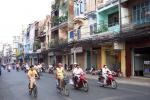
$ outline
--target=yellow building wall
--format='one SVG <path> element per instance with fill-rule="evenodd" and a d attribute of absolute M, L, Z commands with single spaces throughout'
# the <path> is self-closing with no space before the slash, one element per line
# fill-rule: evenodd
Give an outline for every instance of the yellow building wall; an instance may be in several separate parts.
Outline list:
<path fill-rule="evenodd" d="M 77 53 L 76 56 L 77 63 L 80 64 L 81 68 L 85 69 L 84 68 L 84 53 Z"/>
<path fill-rule="evenodd" d="M 97 63 L 98 69 L 102 67 L 101 62 L 101 49 L 98 49 L 97 52 L 98 52 L 97 55 Z"/>
<path fill-rule="evenodd" d="M 101 47 L 101 65 L 102 67 L 105 63 L 106 65 L 106 55 L 105 48 L 103 47 Z"/>
<path fill-rule="evenodd" d="M 126 66 L 125 53 L 125 49 L 124 49 L 122 50 L 121 51 L 121 71 L 124 77 L 126 74 Z"/>

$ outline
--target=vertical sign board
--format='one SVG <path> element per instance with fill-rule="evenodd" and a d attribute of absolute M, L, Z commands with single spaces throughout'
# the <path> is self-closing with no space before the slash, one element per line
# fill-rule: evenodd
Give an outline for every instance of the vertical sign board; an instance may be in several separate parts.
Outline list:
<path fill-rule="evenodd" d="M 150 77 L 150 61 L 144 61 L 144 72 L 143 73 L 145 77 Z"/>

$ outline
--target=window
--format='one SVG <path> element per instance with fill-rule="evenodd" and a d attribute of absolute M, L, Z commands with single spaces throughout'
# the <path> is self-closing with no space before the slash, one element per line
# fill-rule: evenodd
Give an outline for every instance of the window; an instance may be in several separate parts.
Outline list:
<path fill-rule="evenodd" d="M 150 22 L 150 1 L 149 0 L 145 0 L 144 2 L 134 5 L 132 9 L 132 22 L 135 24 L 142 24 L 148 22 Z"/>
<path fill-rule="evenodd" d="M 70 39 L 73 39 L 74 37 L 74 32 L 72 30 L 70 33 Z"/>
<path fill-rule="evenodd" d="M 108 27 L 111 27 L 119 24 L 119 12 L 114 12 L 116 13 L 113 13 L 109 15 L 108 16 Z"/>
<path fill-rule="evenodd" d="M 91 25 L 90 26 L 90 35 L 92 35 L 96 33 L 97 31 L 97 24 L 96 23 Z"/>
<path fill-rule="evenodd" d="M 85 9 L 84 10 L 84 5 L 85 5 L 83 1 L 81 0 L 80 5 L 80 14 L 84 14 L 83 13 Z"/>
<path fill-rule="evenodd" d="M 77 30 L 78 39 L 82 38 L 81 37 L 81 25 Z"/>

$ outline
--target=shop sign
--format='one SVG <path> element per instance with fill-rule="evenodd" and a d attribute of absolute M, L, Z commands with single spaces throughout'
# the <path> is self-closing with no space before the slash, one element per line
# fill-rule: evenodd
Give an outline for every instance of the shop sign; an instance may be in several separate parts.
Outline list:
<path fill-rule="evenodd" d="M 54 52 L 50 52 L 49 51 L 48 56 L 53 56 L 54 54 Z"/>
<path fill-rule="evenodd" d="M 41 49 L 39 49 L 38 48 L 37 53 L 41 53 Z"/>
<path fill-rule="evenodd" d="M 75 48 L 71 48 L 71 53 L 74 53 L 74 51 L 77 53 L 82 53 L 83 52 L 83 48 L 82 47 L 79 47 Z"/>
<path fill-rule="evenodd" d="M 144 61 L 144 76 L 149 77 L 150 77 L 150 61 Z"/>
<path fill-rule="evenodd" d="M 114 49 L 116 50 L 120 50 L 124 49 L 124 43 L 114 42 Z"/>

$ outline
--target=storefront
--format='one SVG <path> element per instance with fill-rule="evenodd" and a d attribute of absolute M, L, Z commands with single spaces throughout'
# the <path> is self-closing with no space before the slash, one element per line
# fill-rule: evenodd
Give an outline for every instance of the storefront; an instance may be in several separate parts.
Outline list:
<path fill-rule="evenodd" d="M 150 54 L 149 50 L 150 52 L 150 47 L 147 47 L 143 48 L 134 48 L 134 56 L 133 60 L 134 58 L 133 68 L 133 72 L 134 76 L 149 76 L 150 78 Z"/>
<path fill-rule="evenodd" d="M 126 72 L 127 76 L 146 76 L 144 77 L 150 76 L 150 69 L 149 65 L 150 57 L 150 39 L 146 38 L 144 39 L 137 39 L 133 41 L 130 41 L 126 42 Z M 141 40 L 143 41 L 140 41 Z"/>

